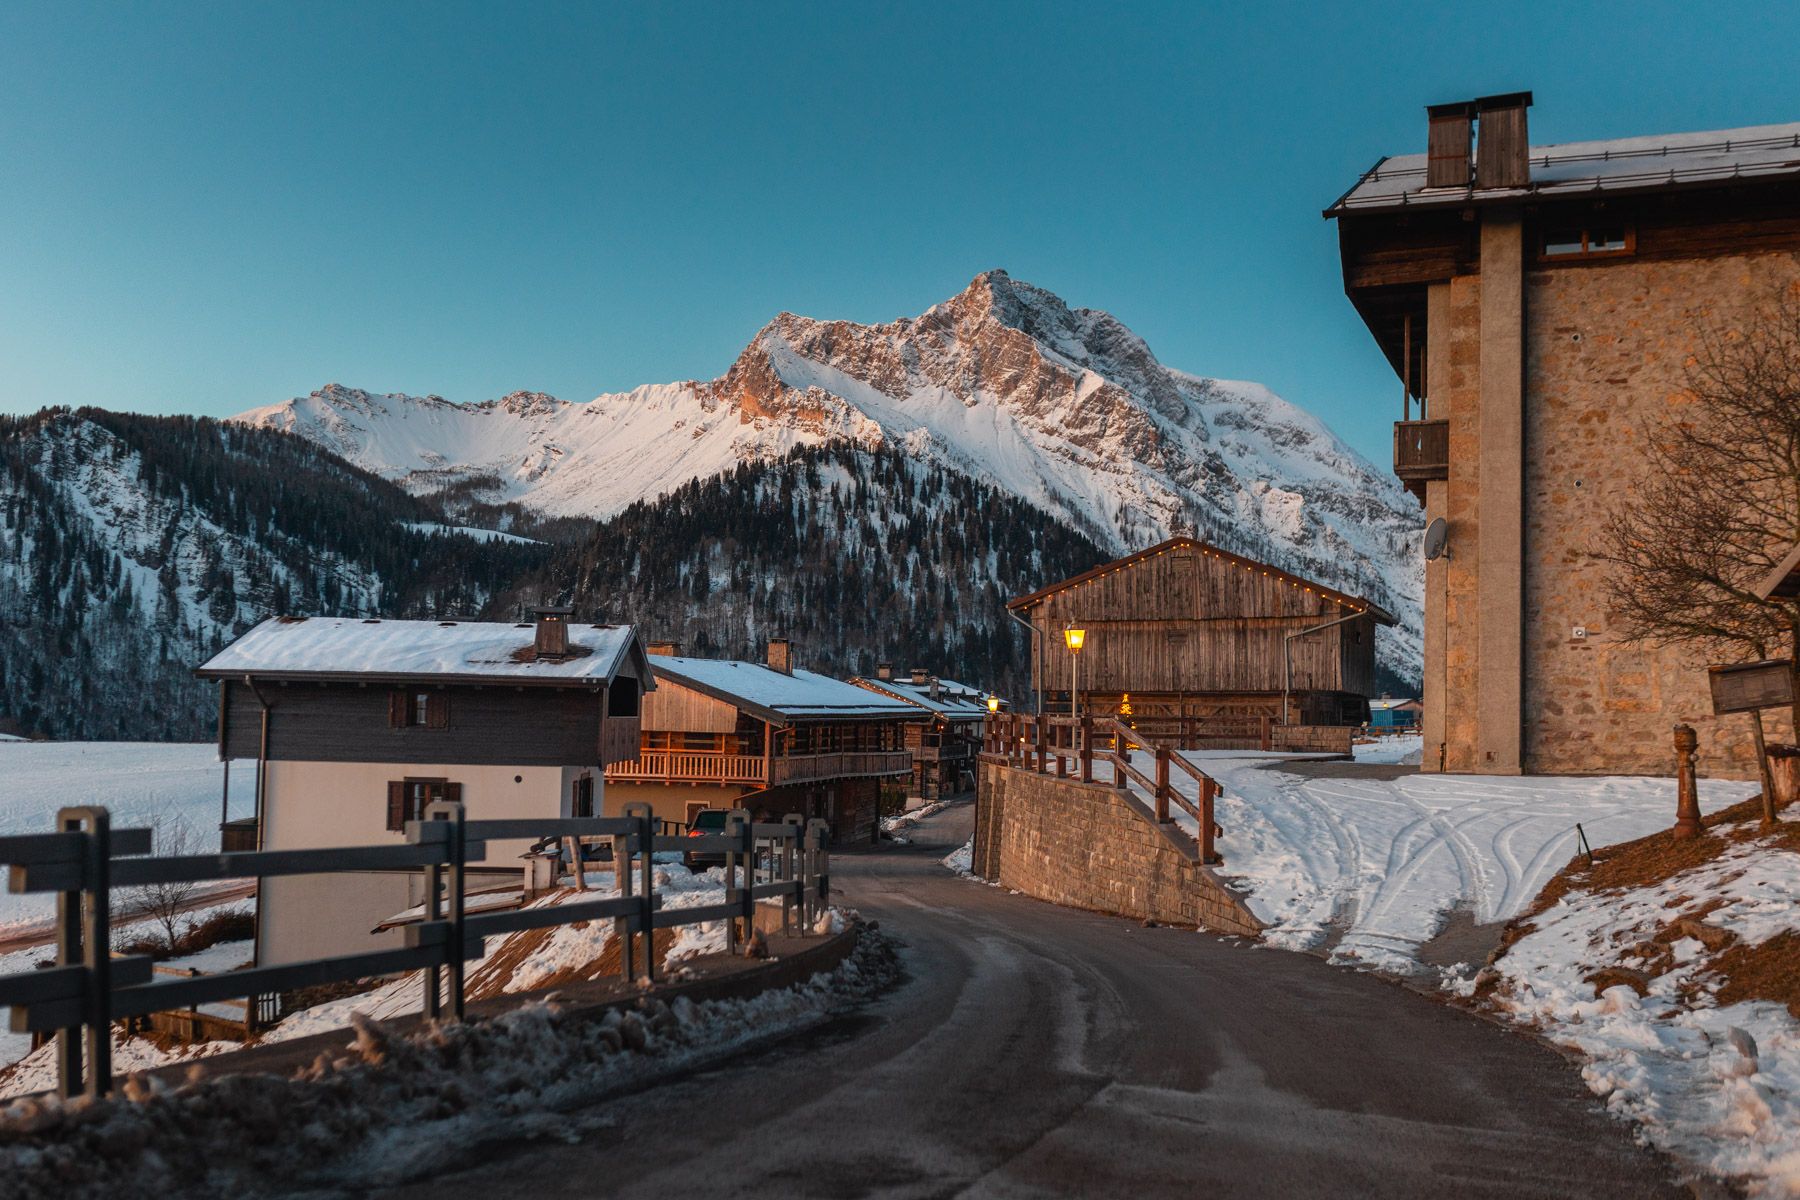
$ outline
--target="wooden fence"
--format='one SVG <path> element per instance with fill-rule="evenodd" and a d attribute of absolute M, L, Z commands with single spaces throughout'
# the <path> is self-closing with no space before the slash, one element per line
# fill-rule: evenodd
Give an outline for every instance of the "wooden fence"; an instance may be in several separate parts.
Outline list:
<path fill-rule="evenodd" d="M 712 921 L 727 921 L 728 946 L 734 946 L 740 918 L 748 937 L 758 900 L 780 900 L 785 930 L 798 908 L 808 929 L 829 903 L 829 833 L 824 821 L 755 823 L 743 809 L 730 813 L 723 833 L 694 837 L 662 835 L 648 804 L 627 805 L 623 817 L 468 821 L 460 804 L 434 804 L 423 820 L 407 822 L 405 843 L 357 847 L 152 857 L 149 829 L 112 829 L 106 808 L 63 808 L 54 833 L 0 837 L 0 862 L 10 863 L 9 890 L 13 894 L 51 892 L 57 895 L 57 964 L 47 969 L 0 976 L 0 1004 L 11 1006 L 14 1032 L 55 1032 L 59 1093 L 101 1096 L 112 1091 L 111 1022 L 246 997 L 252 1013 L 264 1011 L 268 995 L 307 986 L 421 970 L 426 1015 L 462 1019 L 464 963 L 484 955 L 483 938 L 586 921 L 613 919 L 625 978 L 654 979 L 653 930 Z M 358 871 L 421 869 L 429 877 L 424 920 L 406 928 L 403 947 L 200 976 L 156 979 L 149 956 L 114 957 L 109 950 L 114 889 L 136 886 Z M 483 858 L 485 838 L 610 838 L 619 896 L 535 908 L 467 914 L 464 864 Z M 653 857 L 659 850 L 725 855 L 726 899 L 719 904 L 663 910 L 654 886 Z"/>
<path fill-rule="evenodd" d="M 1087 783 L 1096 783 L 1095 760 L 1110 766 L 1111 784 L 1123 791 L 1135 781 L 1153 800 L 1157 822 L 1172 823 L 1171 808 L 1180 808 L 1195 819 L 1198 832 L 1196 839 L 1201 863 L 1217 863 L 1215 810 L 1220 784 L 1164 743 L 1154 742 L 1113 718 L 1031 716 L 1019 714 L 996 714 L 987 721 L 983 752 L 985 761 Z M 1191 800 L 1171 784 L 1173 770 L 1185 772 L 1196 781 L 1197 800 Z M 1147 775 L 1134 764 L 1134 749 L 1151 753 L 1154 773 Z"/>

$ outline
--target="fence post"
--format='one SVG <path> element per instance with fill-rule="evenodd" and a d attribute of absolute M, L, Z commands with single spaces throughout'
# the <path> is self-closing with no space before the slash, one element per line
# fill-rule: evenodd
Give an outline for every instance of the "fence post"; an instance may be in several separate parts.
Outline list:
<path fill-rule="evenodd" d="M 783 880 L 788 886 L 783 895 L 783 934 L 792 934 L 792 915 L 795 901 L 799 900 L 804 909 L 804 886 L 802 881 L 797 891 L 796 884 L 801 878 L 796 870 L 796 857 L 802 831 L 802 819 L 799 814 L 791 813 L 785 816 L 783 822 L 788 828 L 782 842 L 782 858 Z"/>
<path fill-rule="evenodd" d="M 731 815 L 741 824 L 743 880 L 737 898 L 741 906 L 741 919 L 743 923 L 743 938 L 746 944 L 754 942 L 755 899 L 754 894 L 756 863 L 756 841 L 751 814 L 746 809 L 736 809 Z"/>
<path fill-rule="evenodd" d="M 1170 822 L 1170 752 L 1167 745 L 1159 743 L 1155 749 L 1155 778 L 1156 818 L 1160 823 Z"/>
<path fill-rule="evenodd" d="M 422 970 L 424 1015 L 433 1020 L 442 1016 L 442 975 L 440 965 L 432 962 Z M 433 861 L 426 869 L 426 894 L 424 906 L 424 918 L 427 923 L 433 923 L 441 920 L 440 895 L 443 879 L 441 865 Z"/>
<path fill-rule="evenodd" d="M 637 802 L 625 806 L 625 816 L 636 817 L 640 824 L 641 857 L 640 861 L 641 883 L 640 895 L 643 962 L 641 977 L 646 983 L 653 983 L 656 975 L 655 950 L 654 944 L 656 899 L 654 880 L 654 844 L 656 824 L 652 809 L 648 803 Z"/>
<path fill-rule="evenodd" d="M 1215 824 L 1214 813 L 1217 784 L 1209 775 L 1202 778 L 1200 790 L 1200 846 L 1202 863 L 1209 864 L 1217 861 L 1214 843 L 1214 832 Z"/>
<path fill-rule="evenodd" d="M 1078 734 L 1079 744 L 1077 750 L 1079 762 L 1079 780 L 1084 783 L 1094 782 L 1092 745 L 1093 737 L 1093 724 L 1091 715 L 1083 715 L 1080 719 Z"/>
<path fill-rule="evenodd" d="M 76 888 L 57 893 L 57 966 L 79 966 L 84 962 L 82 930 L 83 892 L 79 883 Z M 56 1030 L 55 1039 L 59 1095 L 65 1099 L 74 1097 L 81 1088 L 83 1071 L 82 1024 L 78 1022 Z M 81 809 L 64 809 L 58 813 L 57 828 L 63 832 L 78 832 L 81 828 Z"/>
<path fill-rule="evenodd" d="M 628 899 L 633 895 L 632 878 L 632 834 L 613 835 L 613 868 L 615 887 L 620 898 Z M 634 945 L 631 928 L 632 918 L 622 914 L 614 920 L 614 937 L 621 950 L 621 979 L 628 984 L 635 978 Z"/>
<path fill-rule="evenodd" d="M 83 1005 L 86 1030 L 86 1076 L 84 1094 L 91 1099 L 99 1099 L 112 1091 L 111 1051 L 110 890 L 110 816 L 104 808 L 90 807 L 68 810 L 87 823 L 85 877 L 86 889 L 86 927 L 82 950 L 86 974 Z"/>
<path fill-rule="evenodd" d="M 461 803 L 444 805 L 449 811 L 444 817 L 450 824 L 448 849 L 450 904 L 450 953 L 448 957 L 448 985 L 453 1018 L 460 1022 L 465 1016 L 464 984 L 465 962 L 466 871 L 465 809 Z M 584 863 L 577 861 L 576 868 L 578 872 L 584 871 Z"/>

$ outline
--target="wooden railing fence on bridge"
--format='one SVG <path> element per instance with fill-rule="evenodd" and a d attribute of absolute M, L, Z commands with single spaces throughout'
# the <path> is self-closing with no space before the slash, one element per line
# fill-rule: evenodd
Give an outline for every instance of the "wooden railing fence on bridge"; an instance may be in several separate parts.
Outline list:
<path fill-rule="evenodd" d="M 0 977 L 0 1005 L 10 1006 L 14 1032 L 55 1032 L 59 1093 L 101 1096 L 112 1091 L 111 1022 L 246 997 L 252 1013 L 267 1013 L 269 996 L 295 988 L 421 970 L 425 1014 L 461 1020 L 464 1012 L 464 963 L 483 956 L 485 937 L 611 918 L 620 941 L 623 978 L 654 979 L 654 930 L 726 920 L 728 948 L 735 945 L 739 919 L 750 936 L 759 900 L 781 900 L 784 931 L 798 910 L 807 929 L 830 904 L 829 831 L 823 820 L 755 823 L 744 809 L 729 813 L 725 832 L 700 836 L 670 836 L 644 803 L 626 806 L 623 816 L 608 818 L 466 820 L 461 804 L 433 804 L 423 820 L 407 822 L 403 844 L 153 857 L 149 829 L 113 829 L 103 807 L 65 808 L 57 816 L 57 832 L 0 837 L 0 862 L 11 864 L 7 889 L 13 894 L 53 892 L 57 898 L 55 966 Z M 110 948 L 114 890 L 153 884 L 215 881 L 370 870 L 424 871 L 427 877 L 425 919 L 405 928 L 405 946 L 193 977 L 157 978 L 149 956 L 113 957 Z M 484 839 L 545 838 L 610 839 L 618 896 L 471 915 L 465 909 L 467 862 L 485 857 Z M 662 850 L 725 855 L 726 898 L 722 903 L 664 910 L 654 886 L 653 856 Z"/>
<path fill-rule="evenodd" d="M 1164 824 L 1173 823 L 1172 809 L 1177 807 L 1196 820 L 1196 843 L 1201 863 L 1217 863 L 1215 810 L 1220 784 L 1165 743 L 1153 741 L 1114 718 L 1104 718 L 1014 714 L 995 714 L 987 720 L 982 757 L 990 762 L 1084 783 L 1103 782 L 1096 778 L 1095 761 L 1111 766 L 1111 785 L 1124 791 L 1135 781 L 1153 801 L 1156 820 Z M 1196 781 L 1197 800 L 1191 800 L 1172 784 L 1172 771 L 1183 771 Z M 1141 749 L 1153 756 L 1153 774 L 1147 775 L 1134 764 L 1132 751 Z"/>

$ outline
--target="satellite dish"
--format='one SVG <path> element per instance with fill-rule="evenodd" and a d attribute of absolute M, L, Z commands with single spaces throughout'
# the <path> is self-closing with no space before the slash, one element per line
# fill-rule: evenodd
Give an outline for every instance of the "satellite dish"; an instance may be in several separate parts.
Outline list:
<path fill-rule="evenodd" d="M 1424 554 L 1427 561 L 1434 561 L 1448 556 L 1447 543 L 1447 521 L 1440 516 L 1430 522 L 1424 534 Z"/>

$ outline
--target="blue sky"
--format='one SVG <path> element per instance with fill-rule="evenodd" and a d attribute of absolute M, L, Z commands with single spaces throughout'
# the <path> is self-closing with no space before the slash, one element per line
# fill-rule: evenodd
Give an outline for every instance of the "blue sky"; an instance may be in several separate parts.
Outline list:
<path fill-rule="evenodd" d="M 715 377 L 776 311 L 874 322 L 917 313 L 993 266 L 1124 319 L 1170 366 L 1260 381 L 1320 415 L 1376 462 L 1385 460 L 1399 389 L 1341 292 L 1334 230 L 1318 213 L 1380 154 L 1423 149 L 1425 104 L 1529 87 L 1534 142 L 1800 120 L 1792 56 L 1800 9 L 1725 6 L 1090 4 L 349 5 L 9 4 L 0 17 L 0 412 L 60 403 L 224 415 L 333 382 L 475 400 L 526 387 L 577 399 L 646 382 Z"/>

